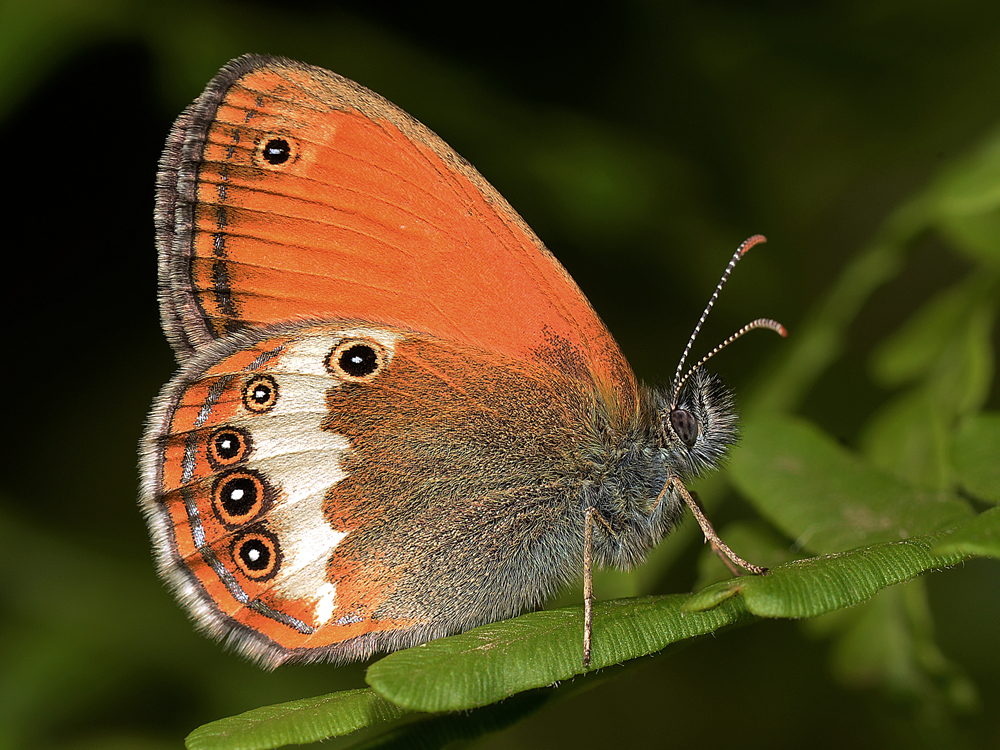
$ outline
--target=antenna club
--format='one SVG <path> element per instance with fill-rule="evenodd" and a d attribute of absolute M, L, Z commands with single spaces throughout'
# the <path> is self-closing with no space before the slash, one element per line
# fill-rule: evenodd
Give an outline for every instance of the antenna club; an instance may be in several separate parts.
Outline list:
<path fill-rule="evenodd" d="M 788 331 L 782 324 L 772 319 L 761 318 L 751 322 L 736 335 L 740 337 L 744 333 L 757 328 L 766 328 L 775 332 L 784 338 L 788 338 Z"/>
<path fill-rule="evenodd" d="M 767 242 L 767 238 L 761 234 L 755 234 L 743 242 L 740 246 L 738 250 L 740 257 L 741 257 L 754 246 Z"/>

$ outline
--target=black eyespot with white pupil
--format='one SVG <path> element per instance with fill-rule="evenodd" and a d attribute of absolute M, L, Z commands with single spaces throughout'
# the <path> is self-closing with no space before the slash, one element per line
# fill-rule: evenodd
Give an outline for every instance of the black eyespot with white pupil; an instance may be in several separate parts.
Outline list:
<path fill-rule="evenodd" d="M 674 432 L 681 441 L 686 445 L 690 447 L 694 445 L 697 439 L 699 432 L 699 427 L 698 422 L 692 413 L 684 409 L 672 409 L 669 416 L 671 426 Z"/>
<path fill-rule="evenodd" d="M 227 527 L 233 527 L 245 524 L 263 515 L 269 510 L 274 494 L 264 477 L 256 471 L 244 470 L 233 470 L 220 475 L 213 486 L 212 498 L 214 511 L 219 520 Z"/>
<path fill-rule="evenodd" d="M 247 516 L 257 504 L 260 492 L 257 484 L 250 476 L 238 476 L 230 479 L 223 486 L 220 495 L 220 501 L 227 513 L 232 516 Z"/>
<path fill-rule="evenodd" d="M 280 138 L 272 138 L 265 143 L 262 150 L 262 154 L 265 161 L 270 164 L 276 166 L 287 162 L 291 155 L 291 147 L 287 140 Z"/>
<path fill-rule="evenodd" d="M 374 342 L 356 339 L 342 342 L 335 347 L 326 357 L 325 364 L 327 371 L 337 377 L 350 381 L 365 381 L 370 380 L 378 374 L 385 364 L 384 348 Z"/>
<path fill-rule="evenodd" d="M 223 427 L 214 431 L 208 439 L 208 458 L 213 467 L 220 468 L 236 464 L 246 459 L 252 450 L 252 443 L 249 433 L 242 429 L 231 427 Z"/>
<path fill-rule="evenodd" d="M 252 378 L 245 384 L 242 397 L 243 404 L 248 411 L 258 414 L 266 412 L 273 408 L 278 399 L 279 393 L 278 385 L 274 378 L 268 375 L 259 375 Z"/>
<path fill-rule="evenodd" d="M 234 541 L 231 552 L 236 565 L 243 574 L 256 581 L 263 581 L 273 577 L 278 571 L 281 561 L 280 547 L 276 536 L 267 531 L 259 530 L 239 535 Z"/>
<path fill-rule="evenodd" d="M 342 370 L 355 377 L 363 377 L 371 374 L 378 368 L 378 354 L 369 346 L 362 344 L 356 344 L 340 353 L 338 363 Z"/>

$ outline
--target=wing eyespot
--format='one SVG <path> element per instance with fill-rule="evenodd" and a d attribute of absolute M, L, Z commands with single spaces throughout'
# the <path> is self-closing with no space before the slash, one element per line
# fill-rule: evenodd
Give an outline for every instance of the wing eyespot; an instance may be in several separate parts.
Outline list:
<path fill-rule="evenodd" d="M 366 382 L 371 380 L 379 374 L 386 364 L 385 349 L 374 341 L 363 339 L 350 339 L 338 343 L 330 352 L 324 360 L 324 364 L 328 372 L 338 378 L 352 382 Z"/>
<path fill-rule="evenodd" d="M 215 514 L 225 527 L 231 528 L 244 525 L 267 513 L 273 503 L 274 492 L 267 480 L 258 472 L 250 470 L 240 469 L 226 472 L 220 475 L 213 484 L 212 495 L 212 503 Z"/>
<path fill-rule="evenodd" d="M 256 582 L 266 581 L 274 577 L 280 568 L 282 558 L 277 536 L 267 531 L 258 530 L 237 535 L 231 546 L 231 555 L 239 571 L 248 578 Z"/>
<path fill-rule="evenodd" d="M 258 375 L 248 380 L 243 390 L 242 401 L 245 408 L 255 414 L 262 414 L 271 410 L 275 405 L 279 397 L 278 385 L 275 379 L 268 375 Z"/>
<path fill-rule="evenodd" d="M 272 136 L 262 141 L 258 149 L 258 154 L 263 166 L 281 167 L 294 160 L 298 150 L 287 137 Z"/>
<path fill-rule="evenodd" d="M 248 431 L 240 428 L 225 426 L 213 431 L 209 437 L 207 445 L 207 456 L 212 468 L 221 469 L 246 461 L 253 449 L 252 440 Z"/>

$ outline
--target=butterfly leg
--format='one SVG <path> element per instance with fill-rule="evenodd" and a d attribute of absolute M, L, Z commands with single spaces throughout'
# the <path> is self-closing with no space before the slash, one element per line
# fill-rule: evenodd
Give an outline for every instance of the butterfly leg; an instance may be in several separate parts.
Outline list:
<path fill-rule="evenodd" d="M 588 507 L 585 514 L 584 535 L 584 622 L 583 647 L 583 666 L 589 666 L 591 655 L 592 613 L 593 599 L 592 564 L 592 544 L 594 508 Z"/>
<path fill-rule="evenodd" d="M 738 571 L 733 564 L 746 571 L 758 575 L 767 574 L 769 569 L 751 564 L 737 555 L 721 540 L 704 513 L 697 500 L 676 477 L 671 477 L 663 491 L 676 490 L 682 497 L 694 516 L 702 530 L 706 541 L 736 575 Z"/>
<path fill-rule="evenodd" d="M 594 507 L 588 507 L 585 513 L 584 526 L 584 623 L 583 646 L 584 650 L 583 663 L 585 667 L 589 666 L 591 658 L 591 650 L 593 606 L 592 555 L 594 518 L 601 522 L 609 533 L 614 536 L 614 532 L 604 517 L 600 515 Z"/>

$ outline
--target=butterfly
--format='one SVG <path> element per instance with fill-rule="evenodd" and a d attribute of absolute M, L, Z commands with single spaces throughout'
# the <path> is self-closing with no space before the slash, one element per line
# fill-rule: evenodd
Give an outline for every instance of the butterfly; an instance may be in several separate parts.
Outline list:
<path fill-rule="evenodd" d="M 632 567 L 677 524 L 687 503 L 710 541 L 741 568 L 762 573 L 721 544 L 683 482 L 717 465 L 737 436 L 732 395 L 700 363 L 684 372 L 689 342 L 670 389 L 640 385 L 619 347 L 574 281 L 513 209 L 479 173 L 428 129 L 374 92 L 329 71 L 281 58 L 247 55 L 227 64 L 174 123 L 158 168 L 156 213 L 161 321 L 181 368 L 154 402 L 141 445 L 141 505 L 150 526 L 159 571 L 200 627 L 265 665 L 320 659 L 342 664 L 517 615 L 585 574 L 584 662 L 589 662 L 593 565 Z M 763 326 L 785 334 L 778 323 L 761 318 L 732 336 Z M 739 249 L 722 279 L 749 247 L 764 239 L 755 235 Z"/>

